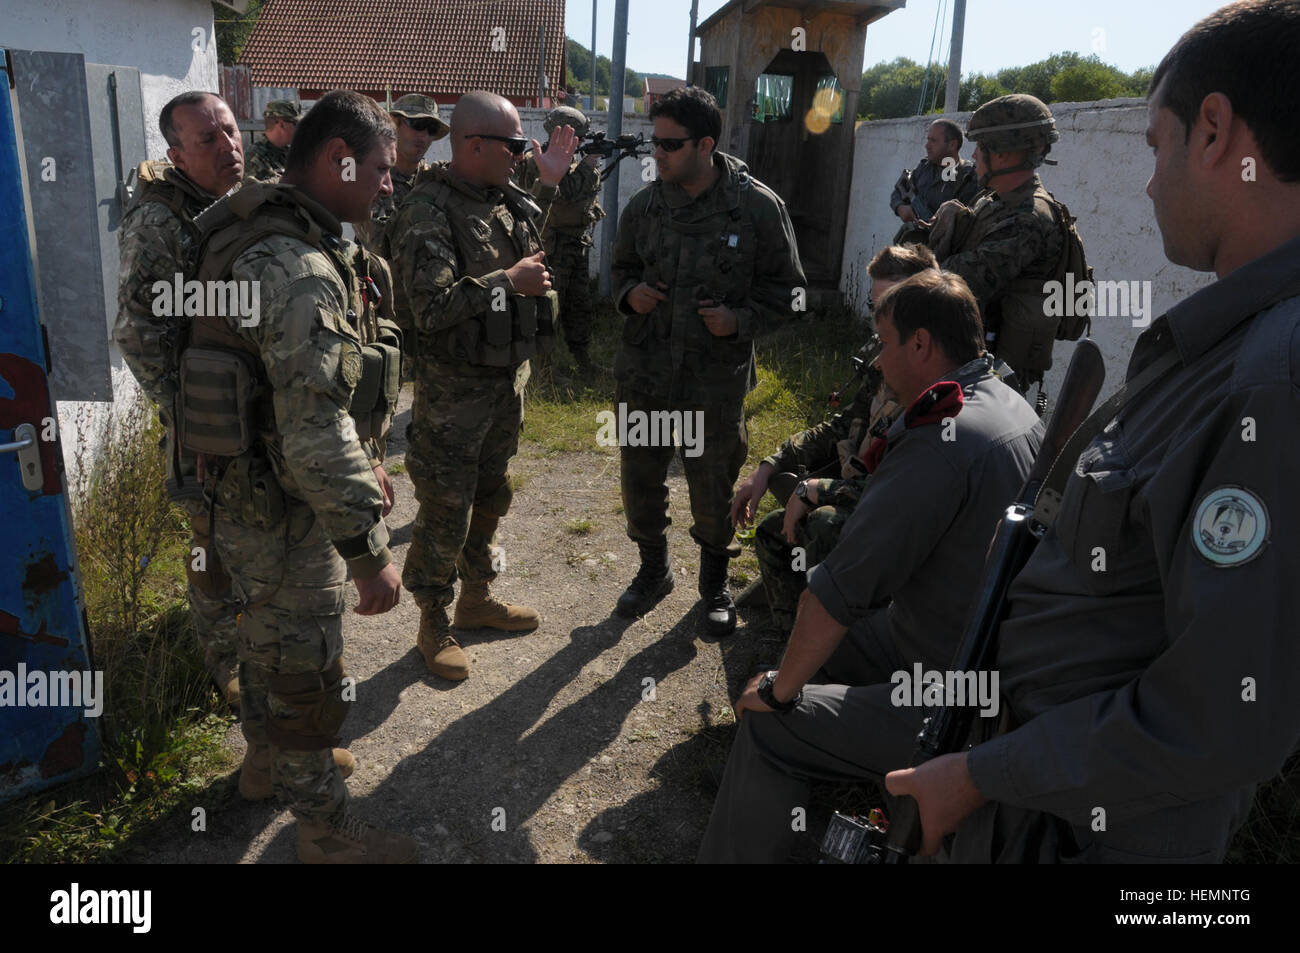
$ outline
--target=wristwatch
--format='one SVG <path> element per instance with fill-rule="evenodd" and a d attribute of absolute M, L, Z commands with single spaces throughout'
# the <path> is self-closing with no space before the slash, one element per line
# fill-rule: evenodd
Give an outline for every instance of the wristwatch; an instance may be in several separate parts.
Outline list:
<path fill-rule="evenodd" d="M 802 689 L 791 699 L 784 703 L 777 700 L 774 691 L 774 686 L 778 671 L 768 671 L 760 679 L 756 688 L 757 695 L 766 705 L 778 712 L 784 714 L 793 710 L 802 699 Z"/>
<path fill-rule="evenodd" d="M 802 480 L 795 486 L 794 495 L 804 503 L 804 504 L 811 509 L 817 508 L 818 504 L 809 499 L 808 494 L 810 480 Z"/>

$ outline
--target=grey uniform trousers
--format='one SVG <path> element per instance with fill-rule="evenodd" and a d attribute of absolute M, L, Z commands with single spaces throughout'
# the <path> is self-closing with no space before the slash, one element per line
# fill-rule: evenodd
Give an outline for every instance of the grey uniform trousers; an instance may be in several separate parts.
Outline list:
<path fill-rule="evenodd" d="M 811 781 L 848 782 L 866 780 L 882 783 L 885 773 L 908 765 L 916 737 L 927 709 L 895 706 L 890 702 L 892 672 L 907 669 L 888 638 L 883 609 L 855 624 L 820 674 L 831 684 L 805 685 L 802 702 L 789 714 L 744 712 L 698 856 L 698 863 L 778 863 L 787 860 L 800 839 L 809 836 L 795 821 L 809 812 Z"/>

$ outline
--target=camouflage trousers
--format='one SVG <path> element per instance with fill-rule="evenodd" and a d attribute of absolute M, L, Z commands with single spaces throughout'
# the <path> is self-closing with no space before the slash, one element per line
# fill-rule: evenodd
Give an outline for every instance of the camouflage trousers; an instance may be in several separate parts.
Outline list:
<path fill-rule="evenodd" d="M 188 517 L 192 534 L 192 545 L 186 560 L 187 587 L 192 618 L 206 670 L 219 681 L 233 673 L 238 662 L 236 632 L 237 607 L 232 599 L 231 580 L 213 546 L 210 537 L 208 505 L 203 499 L 186 499 L 177 501 Z"/>
<path fill-rule="evenodd" d="M 807 572 L 827 557 L 838 543 L 842 529 L 853 510 L 846 507 L 821 506 L 809 513 L 799 531 L 799 554 L 785 538 L 783 532 L 785 508 L 778 509 L 769 514 L 756 528 L 754 543 L 769 607 L 775 624 L 788 634 L 793 628 L 798 602 L 807 584 Z"/>
<path fill-rule="evenodd" d="M 285 520 L 267 531 L 233 522 L 222 507 L 216 509 L 215 544 L 223 563 L 230 568 L 235 595 L 242 607 L 238 628 L 242 729 L 249 744 L 270 744 L 274 766 L 276 794 L 300 820 L 322 821 L 347 805 L 348 791 L 329 746 L 305 751 L 284 740 L 286 735 L 298 735 L 313 728 L 323 734 L 336 734 L 342 722 L 338 696 L 329 712 L 277 687 L 277 676 L 312 676 L 327 671 L 341 659 L 346 567 L 307 502 L 287 497 Z"/>
<path fill-rule="evenodd" d="M 419 506 L 403 571 L 403 584 L 423 609 L 450 605 L 455 580 L 491 581 L 498 575 L 491 544 L 499 521 L 507 513 L 512 496 L 507 465 L 516 452 L 523 418 L 522 393 L 516 389 L 514 373 L 483 377 L 423 373 L 416 382 L 412 432 L 406 462 Z"/>
<path fill-rule="evenodd" d="M 560 326 L 566 346 L 572 355 L 587 349 L 592 335 L 593 311 L 589 267 L 590 238 L 565 235 L 547 235 L 546 259 L 553 285 L 559 296 Z"/>
<path fill-rule="evenodd" d="M 640 544 L 661 542 L 669 525 L 667 473 L 673 456 L 680 452 L 689 492 L 693 523 L 689 535 L 707 552 L 738 556 L 740 551 L 729 516 L 734 484 L 748 453 L 748 431 L 741 401 L 722 401 L 706 406 L 676 405 L 620 385 L 616 389 L 616 418 L 631 414 L 670 411 L 701 415 L 703 432 L 695 431 L 692 438 L 699 441 L 697 456 L 687 447 L 678 448 L 659 440 L 657 446 L 627 446 L 620 442 L 621 490 L 630 539 Z"/>

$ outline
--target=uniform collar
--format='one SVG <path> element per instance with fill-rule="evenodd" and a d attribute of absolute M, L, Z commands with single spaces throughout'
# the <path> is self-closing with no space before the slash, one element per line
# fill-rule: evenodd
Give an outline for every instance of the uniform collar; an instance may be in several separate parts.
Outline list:
<path fill-rule="evenodd" d="M 163 174 L 165 180 L 171 183 L 187 195 L 200 201 L 206 206 L 216 201 L 217 196 L 202 188 L 180 169 L 174 165 L 169 165 Z"/>
<path fill-rule="evenodd" d="M 693 198 L 677 184 L 659 181 L 664 199 L 669 208 L 674 211 L 694 206 L 707 213 L 719 207 L 732 208 L 739 202 L 739 171 L 745 168 L 740 161 L 724 153 L 714 151 L 712 158 L 713 163 L 720 173 L 719 178 L 708 190 Z"/>
<path fill-rule="evenodd" d="M 1280 299 L 1300 295 L 1300 236 L 1249 262 L 1174 306 L 1154 322 L 1152 326 L 1139 340 L 1140 345 L 1149 335 L 1156 339 L 1167 326 L 1185 366 L 1190 364 L 1225 337 L 1240 323 Z"/>
<path fill-rule="evenodd" d="M 1018 187 L 1005 193 L 996 192 L 997 197 L 1005 206 L 1012 207 L 1020 205 L 1031 197 L 1042 185 L 1041 180 L 1035 172 L 1031 178 Z"/>

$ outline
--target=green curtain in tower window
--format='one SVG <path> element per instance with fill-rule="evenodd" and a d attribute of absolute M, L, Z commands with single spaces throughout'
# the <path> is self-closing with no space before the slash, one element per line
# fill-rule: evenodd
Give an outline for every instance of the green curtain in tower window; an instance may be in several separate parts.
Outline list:
<path fill-rule="evenodd" d="M 755 101 L 753 118 L 756 123 L 790 120 L 792 113 L 793 76 L 777 74 L 760 74 L 756 81 Z"/>
<path fill-rule="evenodd" d="M 705 88 L 717 101 L 719 108 L 725 108 L 727 104 L 727 98 L 729 82 L 729 67 L 725 66 L 718 67 L 707 67 L 706 72 L 706 81 Z"/>

